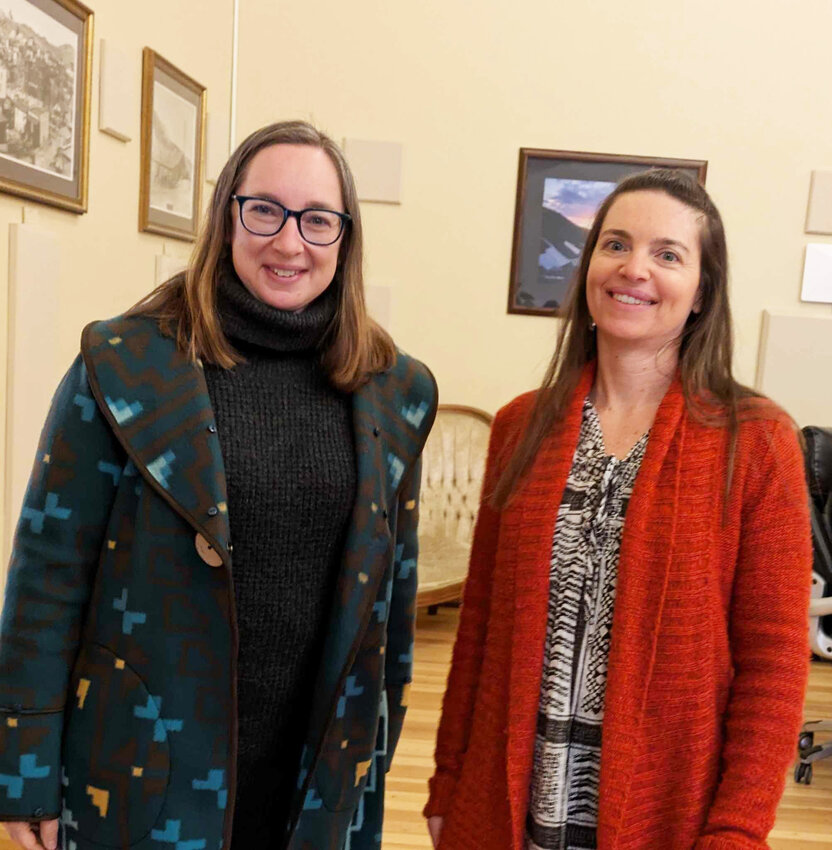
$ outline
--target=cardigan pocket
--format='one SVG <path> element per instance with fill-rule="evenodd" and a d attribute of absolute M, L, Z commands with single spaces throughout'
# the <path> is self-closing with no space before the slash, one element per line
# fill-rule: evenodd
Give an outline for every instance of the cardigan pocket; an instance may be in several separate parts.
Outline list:
<path fill-rule="evenodd" d="M 170 754 L 166 728 L 161 718 L 158 699 L 151 695 L 141 678 L 125 661 L 103 646 L 93 644 L 83 650 L 73 677 L 63 744 L 64 819 L 70 836 L 75 829 L 79 836 L 103 846 L 124 848 L 140 841 L 150 832 L 164 804 L 170 769 Z"/>

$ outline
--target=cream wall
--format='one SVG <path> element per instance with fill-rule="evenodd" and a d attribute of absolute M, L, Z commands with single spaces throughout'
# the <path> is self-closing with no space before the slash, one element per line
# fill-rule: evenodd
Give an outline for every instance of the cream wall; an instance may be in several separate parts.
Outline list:
<path fill-rule="evenodd" d="M 807 315 L 830 315 L 830 307 L 799 303 L 804 243 L 825 239 L 803 234 L 811 169 L 832 168 L 832 98 L 828 70 L 832 7 L 828 0 L 809 0 L 789 6 L 774 0 L 639 0 L 618 4 L 588 0 L 578 3 L 429 0 L 410 4 L 370 0 L 321 0 L 312 5 L 284 2 L 245 3 L 241 13 L 237 136 L 281 117 L 310 117 L 334 136 L 396 141 L 404 144 L 402 206 L 363 205 L 367 235 L 368 283 L 392 288 L 392 329 L 399 345 L 428 362 L 438 377 L 442 400 L 494 409 L 538 381 L 551 349 L 557 322 L 546 317 L 506 315 L 518 152 L 520 146 L 708 159 L 708 186 L 725 217 L 733 263 L 733 305 L 738 331 L 736 365 L 740 380 L 753 383 L 762 310 L 790 310 Z"/>
<path fill-rule="evenodd" d="M 782 2 L 741 0 L 636 0 L 617 8 L 606 2 L 505 4 L 487 0 L 473 6 L 458 0 L 431 0 L 409 5 L 370 0 L 320 0 L 312 6 L 277 0 L 241 3 L 236 138 L 279 117 L 309 117 L 335 136 L 402 142 L 404 147 L 403 202 L 400 206 L 365 204 L 368 284 L 390 288 L 392 329 L 401 347 L 424 359 L 438 376 L 443 400 L 493 409 L 537 382 L 551 350 L 557 323 L 549 318 L 506 315 L 518 150 L 522 146 L 708 159 L 708 186 L 724 213 L 733 257 L 733 301 L 738 330 L 737 371 L 742 380 L 753 382 L 762 310 L 831 316 L 830 307 L 799 303 L 803 248 L 807 241 L 831 241 L 802 233 L 811 169 L 832 167 L 832 99 L 826 60 L 832 13 L 828 0 L 806 0 L 787 11 Z M 89 212 L 81 217 L 0 194 L 0 352 L 6 352 L 9 223 L 26 220 L 51 231 L 61 251 L 55 287 L 60 323 L 31 331 L 56 339 L 52 383 L 74 356 L 82 326 L 91 319 L 118 313 L 151 287 L 158 253 L 187 255 L 189 244 L 137 232 L 139 149 L 139 73 L 142 47 L 148 45 L 208 87 L 208 111 L 222 122 L 230 109 L 233 0 L 125 3 L 120 0 L 89 0 L 95 13 Z M 127 50 L 135 63 L 133 139 L 125 144 L 97 131 L 99 44 L 102 37 Z M 6 362 L 0 365 L 0 400 L 5 408 Z M 4 434 L 0 433 L 0 477 L 5 472 Z"/>
<path fill-rule="evenodd" d="M 9 224 L 25 220 L 49 231 L 57 241 L 61 261 L 54 271 L 59 324 L 31 329 L 31 333 L 56 337 L 56 356 L 40 366 L 41 379 L 55 385 L 77 352 L 81 331 L 88 321 L 113 315 L 126 309 L 154 285 L 155 256 L 164 253 L 187 256 L 191 244 L 138 232 L 140 85 L 143 46 L 149 46 L 208 88 L 208 111 L 227 123 L 230 101 L 232 0 L 206 0 L 183 2 L 144 0 L 140 3 L 127 3 L 122 0 L 86 0 L 95 13 L 88 213 L 81 216 L 0 194 L 0 353 L 0 401 L 6 410 Z M 133 103 L 132 140 L 126 144 L 98 131 L 99 44 L 102 38 L 125 49 L 135 66 L 134 84 L 122 93 Z M 5 476 L 5 416 L 0 416 L 0 482 Z M 12 529 L 0 527 L 0 543 Z M 25 447 L 27 465 L 34 449 Z"/>

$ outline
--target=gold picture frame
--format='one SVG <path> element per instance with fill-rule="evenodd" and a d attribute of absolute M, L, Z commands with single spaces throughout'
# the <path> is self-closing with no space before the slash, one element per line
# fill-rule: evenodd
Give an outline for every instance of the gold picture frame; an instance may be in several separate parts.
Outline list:
<path fill-rule="evenodd" d="M 0 13 L 0 191 L 81 214 L 87 212 L 93 33 L 93 12 L 77 0 L 5 0 Z"/>
<path fill-rule="evenodd" d="M 206 88 L 197 82 L 146 46 L 143 51 L 139 230 L 193 242 L 198 232 L 203 176 Z"/>

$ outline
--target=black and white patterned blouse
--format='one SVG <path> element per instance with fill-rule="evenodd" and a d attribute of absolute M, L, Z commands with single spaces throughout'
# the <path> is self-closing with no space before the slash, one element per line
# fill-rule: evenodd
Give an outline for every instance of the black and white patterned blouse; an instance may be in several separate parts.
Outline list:
<path fill-rule="evenodd" d="M 606 454 L 598 414 L 586 399 L 578 444 L 557 518 L 552 551 L 548 621 L 526 834 L 527 850 L 583 850 L 596 847 L 601 734 L 619 551 L 626 509 L 647 444 L 649 432 L 643 435 L 623 461 Z"/>

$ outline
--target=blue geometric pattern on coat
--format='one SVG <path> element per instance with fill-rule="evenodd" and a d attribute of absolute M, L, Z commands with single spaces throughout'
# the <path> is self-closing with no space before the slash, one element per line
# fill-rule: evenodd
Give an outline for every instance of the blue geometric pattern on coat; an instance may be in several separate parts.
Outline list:
<path fill-rule="evenodd" d="M 112 477 L 114 486 L 118 486 L 122 473 L 122 468 L 114 464 L 103 461 L 99 461 L 97 467 L 98 470 L 103 473 Z"/>
<path fill-rule="evenodd" d="M 413 660 L 413 644 L 411 643 L 409 651 L 407 653 L 403 653 L 399 655 L 398 660 L 402 663 L 412 664 Z"/>
<path fill-rule="evenodd" d="M 141 719 L 154 720 L 154 732 L 153 741 L 159 743 L 166 739 L 166 732 L 177 732 L 182 731 L 184 724 L 182 719 L 170 719 L 161 717 L 161 707 L 162 701 L 160 697 L 155 697 L 149 694 L 146 706 L 142 707 L 140 706 L 134 706 L 134 716 Z"/>
<path fill-rule="evenodd" d="M 410 559 L 405 559 L 400 562 L 400 567 L 396 578 L 400 580 L 405 580 L 409 579 L 411 572 L 416 570 L 417 562 L 415 558 L 408 558 Z"/>
<path fill-rule="evenodd" d="M 109 396 L 105 396 L 105 401 L 116 421 L 120 425 L 124 425 L 143 411 L 143 405 L 137 401 L 129 404 L 125 399 L 119 398 L 113 401 Z"/>
<path fill-rule="evenodd" d="M 340 718 L 344 717 L 346 708 L 347 699 L 351 697 L 360 696 L 364 691 L 364 687 L 360 686 L 356 687 L 357 676 L 348 676 L 346 680 L 344 693 L 339 699 L 336 713 L 336 717 Z"/>
<path fill-rule="evenodd" d="M 421 401 L 418 406 L 411 404 L 403 407 L 401 411 L 402 416 L 412 425 L 418 428 L 421 424 L 425 416 L 430 408 L 427 402 Z"/>
<path fill-rule="evenodd" d="M 369 801 L 369 795 L 384 791 L 379 786 L 379 779 L 385 763 L 388 750 L 388 731 L 389 715 L 386 694 L 382 692 L 379 709 L 379 725 L 376 743 L 366 785 L 349 828 L 343 850 L 351 850 L 353 833 L 360 833 L 364 829 L 366 808 Z M 382 832 L 377 832 L 374 837 L 375 843 L 381 845 Z"/>
<path fill-rule="evenodd" d="M 147 615 L 143 612 L 135 612 L 127 610 L 127 606 L 128 592 L 127 588 L 123 588 L 121 597 L 113 600 L 113 609 L 123 612 L 122 623 L 122 632 L 126 635 L 132 635 L 134 625 L 146 623 Z"/>
<path fill-rule="evenodd" d="M 72 811 L 66 806 L 64 801 L 62 804 L 62 809 L 60 821 L 62 825 L 78 830 L 78 824 L 77 820 L 74 820 Z"/>
<path fill-rule="evenodd" d="M 149 463 L 147 467 L 148 471 L 159 484 L 166 489 L 169 489 L 168 479 L 172 473 L 172 464 L 175 458 L 175 454 L 172 451 L 168 450 Z"/>
<path fill-rule="evenodd" d="M 216 769 L 209 771 L 207 780 L 200 780 L 194 779 L 191 786 L 196 790 L 205 790 L 217 793 L 217 803 L 219 809 L 224 810 L 227 804 L 228 791 L 224 787 L 224 771 Z"/>
<path fill-rule="evenodd" d="M 323 801 L 317 794 L 314 788 L 311 788 L 307 791 L 303 806 L 303 809 L 307 811 L 321 809 L 323 805 Z"/>
<path fill-rule="evenodd" d="M 176 850 L 204 850 L 207 845 L 206 839 L 180 840 L 181 826 L 181 821 L 177 820 L 166 820 L 166 825 L 164 830 L 159 830 L 153 829 L 151 832 L 151 838 L 160 843 L 173 844 Z"/>
<path fill-rule="evenodd" d="M 412 571 L 415 571 L 417 564 L 416 558 L 409 558 L 405 559 L 402 557 L 403 553 L 403 547 L 399 546 L 396 551 L 395 564 L 398 567 L 396 575 L 396 579 L 405 581 L 409 580 Z"/>
<path fill-rule="evenodd" d="M 19 776 L 0 775 L 0 786 L 7 787 L 7 796 L 11 799 L 21 799 L 25 779 L 42 779 L 48 777 L 50 773 L 50 766 L 37 767 L 37 755 L 26 754 L 19 757 Z"/>
<path fill-rule="evenodd" d="M 31 531 L 37 534 L 42 534 L 45 517 L 62 520 L 66 520 L 72 515 L 71 509 L 58 507 L 59 501 L 59 497 L 56 493 L 50 492 L 46 495 L 45 504 L 43 510 L 39 510 L 31 507 L 24 507 L 21 512 L 22 519 L 29 520 Z"/>
<path fill-rule="evenodd" d="M 394 488 L 398 488 L 400 482 L 405 469 L 405 465 L 400 458 L 391 452 L 387 455 L 389 468 L 392 480 L 391 483 Z"/>
<path fill-rule="evenodd" d="M 74 396 L 73 403 L 77 406 L 81 408 L 81 417 L 83 422 L 92 422 L 96 408 L 96 400 L 79 393 Z"/>

